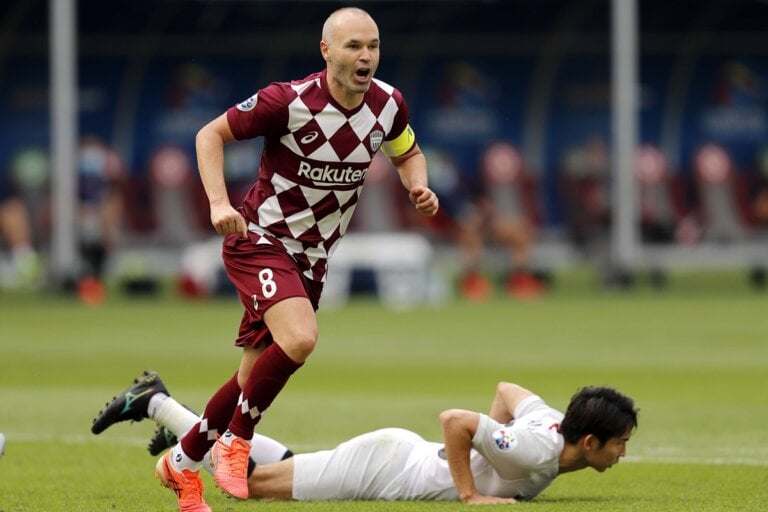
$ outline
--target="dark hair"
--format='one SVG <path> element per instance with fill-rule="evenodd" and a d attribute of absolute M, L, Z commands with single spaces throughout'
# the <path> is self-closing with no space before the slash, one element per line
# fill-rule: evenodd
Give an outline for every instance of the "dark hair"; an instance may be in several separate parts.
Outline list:
<path fill-rule="evenodd" d="M 612 438 L 622 436 L 637 427 L 637 416 L 638 410 L 634 408 L 634 401 L 616 390 L 608 387 L 586 387 L 581 389 L 572 397 L 560 426 L 560 430 L 566 442 L 573 444 L 585 435 L 592 434 L 603 444 Z"/>

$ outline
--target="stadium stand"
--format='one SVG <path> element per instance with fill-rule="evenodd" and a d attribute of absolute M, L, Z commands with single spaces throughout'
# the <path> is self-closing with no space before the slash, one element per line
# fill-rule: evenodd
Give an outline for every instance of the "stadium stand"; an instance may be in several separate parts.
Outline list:
<path fill-rule="evenodd" d="M 506 140 L 518 148 L 536 185 L 539 213 L 533 258 L 540 267 L 553 268 L 578 262 L 585 233 L 573 234 L 574 211 L 562 192 L 566 176 L 563 156 L 592 134 L 610 143 L 610 40 L 606 1 L 450 2 L 450 8 L 437 9 L 429 2 L 367 2 L 383 30 L 385 57 L 376 76 L 399 84 L 409 101 L 413 124 L 424 148 L 433 152 L 434 167 L 453 166 L 458 193 L 471 193 L 482 188 L 477 163 L 490 140 Z M 193 136 L 200 123 L 246 97 L 270 81 L 315 71 L 323 65 L 315 49 L 327 3 L 306 2 L 287 10 L 283 2 L 155 2 L 140 11 L 127 0 L 106 3 L 78 1 L 80 111 L 81 133 L 94 133 L 119 152 L 125 163 L 124 196 L 127 216 L 122 251 L 141 251 L 162 229 L 157 212 L 175 202 L 176 213 L 165 212 L 161 218 L 185 218 L 185 229 L 165 240 L 178 252 L 189 239 L 205 239 L 207 213 L 194 197 L 155 202 L 167 189 L 158 190 L 147 163 L 159 147 L 174 146 L 186 154 L 194 182 Z M 768 3 L 749 0 L 713 0 L 705 5 L 645 0 L 639 3 L 641 25 L 640 141 L 664 150 L 679 233 L 693 205 L 702 213 L 720 203 L 728 217 L 706 216 L 699 244 L 674 238 L 664 247 L 647 247 L 643 250 L 664 255 L 660 261 L 673 267 L 683 261 L 718 266 L 752 265 L 762 245 L 756 155 L 768 139 L 768 110 L 765 103 L 768 49 L 762 42 L 768 19 Z M 7 173 L 13 156 L 23 147 L 48 145 L 48 73 L 46 1 L 14 0 L 0 5 L 0 17 L 6 20 L 0 54 L 0 75 L 0 126 L 11 126 L 0 143 L 0 173 Z M 696 162 L 698 148 L 711 141 L 723 149 L 731 160 L 737 183 L 753 183 L 747 196 L 728 200 L 724 189 L 701 188 Z M 436 256 L 459 262 L 449 217 L 441 228 L 424 231 L 433 241 L 449 248 Z M 177 253 L 169 257 L 152 253 L 152 268 L 172 271 Z M 492 251 L 487 260 L 501 270 L 507 258 Z M 643 192 L 663 200 L 658 183 Z M 728 246 L 713 247 L 714 239 L 728 240 Z M 251 154 L 231 157 L 248 163 Z M 605 211 L 596 217 L 605 230 Z M 450 192 L 443 204 L 450 213 Z"/>

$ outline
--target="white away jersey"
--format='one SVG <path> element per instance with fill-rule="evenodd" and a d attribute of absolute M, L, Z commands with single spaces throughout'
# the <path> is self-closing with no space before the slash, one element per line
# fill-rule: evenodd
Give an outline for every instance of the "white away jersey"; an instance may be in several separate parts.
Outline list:
<path fill-rule="evenodd" d="M 486 415 L 481 415 L 477 431 L 473 439 L 473 449 L 470 455 L 470 463 L 478 492 L 484 495 L 515 498 L 521 500 L 531 499 L 549 485 L 558 473 L 559 457 L 563 447 L 563 439 L 558 430 L 558 426 L 563 417 L 561 413 L 550 407 L 539 396 L 531 396 L 520 403 L 515 412 L 515 420 L 508 425 L 500 424 Z M 415 499 L 432 499 L 453 500 L 459 499 L 441 445 L 437 445 L 440 449 L 435 448 L 436 443 L 429 443 L 432 447 L 414 451 L 418 473 L 410 476 L 414 479 L 410 489 Z"/>
<path fill-rule="evenodd" d="M 483 494 L 527 500 L 536 496 L 554 480 L 558 473 L 560 456 L 565 442 L 559 431 L 559 425 L 564 415 L 546 405 L 542 399 L 536 396 L 532 396 L 521 402 L 515 415 L 516 419 L 507 425 L 501 424 L 482 414 L 479 425 L 472 444 L 493 469 L 486 469 L 483 477 L 478 478 L 478 490 Z"/>
<path fill-rule="evenodd" d="M 237 139 L 243 139 L 265 136 L 265 143 L 258 179 L 244 200 L 243 211 L 251 231 L 261 235 L 263 243 L 271 243 L 286 250 L 297 261 L 307 278 L 323 282 L 327 269 L 327 261 L 346 231 L 359 196 L 370 162 L 383 143 L 399 136 L 408 126 L 408 110 L 400 92 L 384 82 L 374 79 L 360 106 L 352 110 L 345 109 L 334 100 L 328 90 L 325 71 L 291 83 L 273 83 L 250 98 L 226 111 L 231 130 Z"/>
<path fill-rule="evenodd" d="M 429 442 L 412 432 L 400 429 L 383 429 L 356 437 L 331 450 L 295 456 L 293 498 L 299 500 L 347 499 L 366 500 L 457 500 L 458 496 L 441 443 Z M 533 498 L 551 483 L 558 473 L 559 458 L 564 442 L 557 428 L 564 415 L 550 407 L 538 396 L 532 396 L 521 402 L 515 413 L 516 420 L 505 426 L 482 414 L 474 440 L 470 463 L 478 492 L 487 495 L 527 500 Z"/>

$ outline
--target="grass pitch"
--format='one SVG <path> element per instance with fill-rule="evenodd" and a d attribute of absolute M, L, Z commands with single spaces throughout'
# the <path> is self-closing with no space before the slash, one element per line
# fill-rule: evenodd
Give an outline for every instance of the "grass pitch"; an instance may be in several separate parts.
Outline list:
<path fill-rule="evenodd" d="M 628 446 L 628 458 L 602 475 L 590 470 L 562 476 L 535 501 L 514 506 L 537 511 L 764 511 L 768 496 L 768 296 L 741 285 L 709 287 L 705 278 L 679 282 L 662 294 L 643 289 L 618 295 L 561 284 L 548 296 L 532 303 L 498 297 L 481 305 L 457 301 L 438 307 L 402 312 L 388 311 L 372 300 L 357 300 L 345 308 L 320 312 L 320 342 L 309 363 L 291 380 L 259 426 L 260 432 L 277 437 L 298 452 L 326 448 L 359 433 L 384 426 L 402 426 L 431 439 L 440 439 L 438 412 L 452 406 L 487 411 L 497 380 L 518 382 L 538 392 L 553 405 L 562 408 L 579 386 L 591 384 L 611 384 L 635 398 L 640 410 L 640 427 Z M 179 401 L 200 409 L 216 387 L 233 373 L 240 355 L 231 345 L 240 316 L 240 305 L 233 299 L 193 302 L 175 299 L 135 300 L 113 297 L 95 310 L 70 299 L 0 294 L 0 429 L 7 437 L 6 455 L 0 458 L 0 512 L 176 510 L 173 496 L 152 478 L 154 462 L 144 448 L 154 428 L 149 422 L 116 425 L 97 437 L 90 433 L 91 420 L 100 407 L 144 369 L 157 369 Z M 206 498 L 215 511 L 420 511 L 464 509 L 460 503 L 320 503 L 238 502 L 224 497 L 205 473 Z"/>

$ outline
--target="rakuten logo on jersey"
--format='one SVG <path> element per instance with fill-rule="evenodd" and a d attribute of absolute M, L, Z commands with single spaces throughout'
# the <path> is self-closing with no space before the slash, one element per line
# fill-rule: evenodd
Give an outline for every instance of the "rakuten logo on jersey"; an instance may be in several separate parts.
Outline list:
<path fill-rule="evenodd" d="M 356 169 L 351 166 L 335 168 L 327 164 L 323 167 L 313 167 L 308 162 L 302 161 L 299 166 L 298 172 L 298 176 L 314 181 L 317 184 L 352 184 L 363 180 L 367 172 L 367 168 Z"/>

